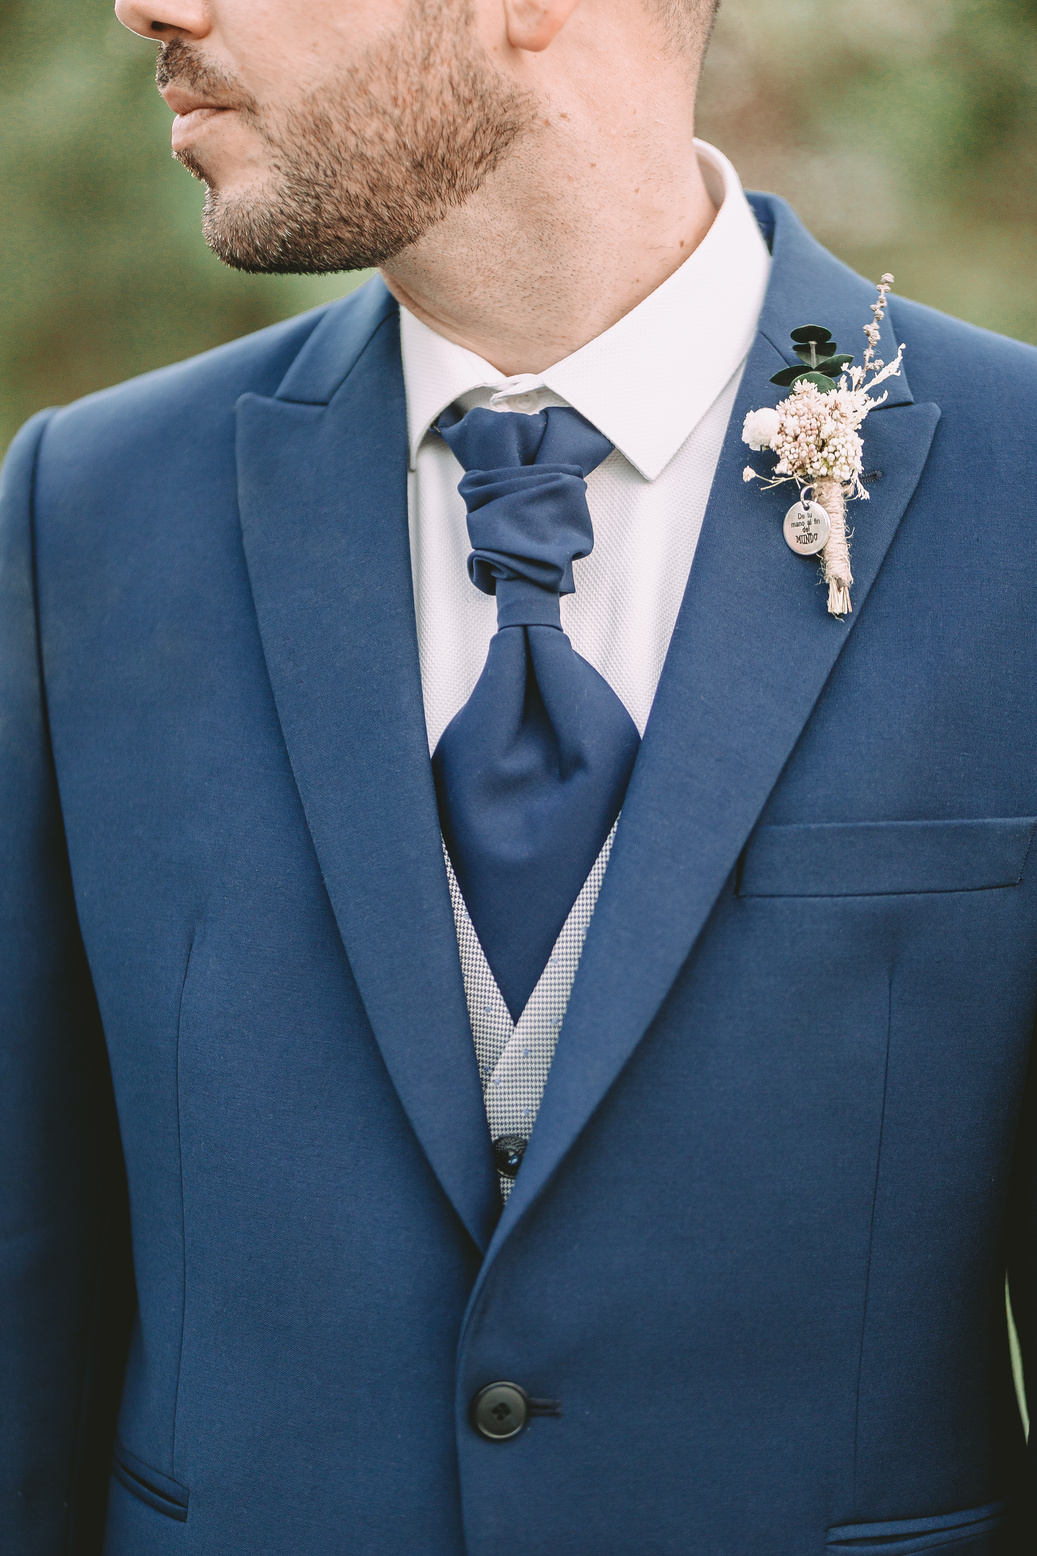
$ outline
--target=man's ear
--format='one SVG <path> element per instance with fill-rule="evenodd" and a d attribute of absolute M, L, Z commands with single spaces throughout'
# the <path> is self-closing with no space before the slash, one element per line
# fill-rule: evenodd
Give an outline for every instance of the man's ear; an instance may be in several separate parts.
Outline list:
<path fill-rule="evenodd" d="M 550 45 L 578 4 L 580 0 L 504 0 L 508 40 L 512 47 L 533 52 L 540 52 Z"/>

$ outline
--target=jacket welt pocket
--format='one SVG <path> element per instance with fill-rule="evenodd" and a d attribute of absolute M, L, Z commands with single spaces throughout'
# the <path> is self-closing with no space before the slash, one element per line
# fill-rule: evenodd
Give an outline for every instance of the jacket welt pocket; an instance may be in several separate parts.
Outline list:
<path fill-rule="evenodd" d="M 760 897 L 856 896 L 977 891 L 1020 884 L 1037 819 L 1024 817 L 921 821 L 830 823 L 760 827 L 750 838 L 740 862 L 736 883 L 737 895 Z"/>
<path fill-rule="evenodd" d="M 1001 1501 L 964 1511 L 922 1518 L 833 1527 L 828 1530 L 826 1538 L 826 1556 L 912 1556 L 917 1553 L 948 1551 L 948 1556 L 998 1556 L 1003 1547 L 1001 1535 L 1007 1535 L 1009 1528 L 1009 1508 L 1007 1502 Z"/>
<path fill-rule="evenodd" d="M 114 1448 L 112 1469 L 114 1476 L 127 1491 L 155 1510 L 176 1521 L 186 1522 L 188 1517 L 189 1491 L 178 1482 L 161 1474 L 129 1452 L 120 1442 Z"/>

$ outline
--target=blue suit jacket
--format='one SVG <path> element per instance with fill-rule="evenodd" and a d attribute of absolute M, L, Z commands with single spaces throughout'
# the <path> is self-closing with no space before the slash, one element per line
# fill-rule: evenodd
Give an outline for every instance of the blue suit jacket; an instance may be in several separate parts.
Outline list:
<path fill-rule="evenodd" d="M 1033 1106 L 1026 1084 L 1037 993 L 1037 858 L 1028 858 L 1037 810 L 1037 352 L 897 301 L 886 324 L 908 343 L 908 370 L 863 433 L 871 501 L 853 508 L 854 615 L 829 619 L 816 572 L 781 539 L 788 494 L 744 486 L 743 413 L 776 400 L 791 327 L 815 320 L 856 341 L 874 291 L 818 247 L 779 200 L 756 204 L 774 248 L 772 281 L 537 1125 L 512 1196 L 501 1215 L 458 962 L 425 736 L 408 555 L 404 400 L 395 307 L 379 281 L 331 307 L 32 421 L 11 450 L 3 491 L 0 920 L 3 936 L 2 1532 L 11 1556 L 98 1551 L 117 1556 L 823 1556 L 979 1556 L 1032 1547 L 1037 1529 L 1005 1333 L 1005 1263 L 1027 1354 L 1035 1316 Z M 468 1421 L 474 1391 L 503 1377 L 562 1406 L 507 1444 L 483 1441 Z"/>

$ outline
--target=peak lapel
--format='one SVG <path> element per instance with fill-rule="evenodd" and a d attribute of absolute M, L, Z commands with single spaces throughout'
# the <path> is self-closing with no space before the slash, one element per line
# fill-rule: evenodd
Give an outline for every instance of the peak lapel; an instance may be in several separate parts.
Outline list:
<path fill-rule="evenodd" d="M 442 854 L 422 703 L 408 542 L 406 419 L 396 308 L 379 280 L 328 312 L 273 400 L 246 394 L 238 404 L 239 501 L 247 563 L 276 704 L 306 816 L 348 957 L 391 1078 L 432 1167 L 475 1241 L 485 1248 L 499 1211 L 499 1200 L 464 994 Z"/>
<path fill-rule="evenodd" d="M 776 403 L 785 394 L 768 379 L 792 357 L 789 330 L 814 321 L 832 327 L 842 349 L 859 349 L 852 332 L 868 321 L 875 290 L 820 249 L 781 202 L 774 202 L 777 221 L 770 289 L 719 463 L 696 556 L 583 955 L 535 1130 L 490 1250 L 491 1256 L 541 1189 L 636 1047 L 695 944 L 860 612 L 924 466 L 940 410 L 932 405 L 912 405 L 906 383 L 895 381 L 888 405 L 868 418 L 864 431 L 866 468 L 884 472 L 853 517 L 853 613 L 845 625 L 828 616 L 814 561 L 795 556 L 783 541 L 781 519 L 795 497 L 794 487 L 764 493 L 740 475 L 751 455 L 739 436 L 747 410 Z M 895 353 L 887 322 L 883 350 Z"/>

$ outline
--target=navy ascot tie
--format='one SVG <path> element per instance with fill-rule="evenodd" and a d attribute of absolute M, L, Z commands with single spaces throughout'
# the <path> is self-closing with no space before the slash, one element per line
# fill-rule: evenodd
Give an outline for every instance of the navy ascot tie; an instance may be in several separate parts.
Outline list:
<path fill-rule="evenodd" d="M 496 595 L 498 627 L 473 694 L 444 731 L 432 758 L 442 832 L 458 882 L 484 954 L 513 1020 L 518 1020 L 622 805 L 639 744 L 638 729 L 608 683 L 574 649 L 561 628 L 559 595 L 574 592 L 572 561 L 590 554 L 594 541 L 584 479 L 613 449 L 610 442 L 572 408 L 555 407 L 530 415 L 477 408 L 462 417 L 451 407 L 436 427 L 466 471 L 458 489 L 468 509 L 469 577 L 482 592 Z"/>

